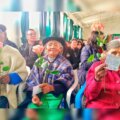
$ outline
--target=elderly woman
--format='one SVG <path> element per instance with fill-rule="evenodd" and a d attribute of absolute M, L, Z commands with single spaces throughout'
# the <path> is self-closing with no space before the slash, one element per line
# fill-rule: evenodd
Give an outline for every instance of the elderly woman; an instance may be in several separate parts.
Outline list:
<path fill-rule="evenodd" d="M 73 80 L 72 66 L 71 65 L 62 55 L 64 44 L 65 46 L 64 39 L 61 38 L 51 37 L 44 40 L 43 41 L 43 45 L 45 45 L 45 50 L 46 56 L 44 58 L 46 63 L 47 61 L 48 65 L 43 68 L 38 68 L 35 64 L 34 67 L 32 69 L 31 73 L 27 80 L 28 90 L 32 90 L 34 86 L 39 85 L 40 83 L 40 88 L 41 88 L 43 93 L 45 94 L 51 92 L 55 95 L 58 95 L 62 93 L 64 94 L 72 84 Z M 51 73 L 45 74 L 45 72 L 47 69 L 52 71 L 55 70 L 59 71 L 59 74 L 49 74 Z M 42 64 L 44 64 L 43 62 Z"/>
<path fill-rule="evenodd" d="M 106 65 L 107 64 L 106 60 L 101 60 L 101 61 L 94 63 L 89 70 L 87 75 L 87 79 L 86 80 L 87 84 L 85 92 L 86 100 L 86 106 L 87 108 L 91 108 L 104 109 L 104 110 L 99 112 L 104 113 L 105 117 L 105 120 L 108 118 L 111 120 L 118 120 L 120 116 L 119 112 L 120 104 L 120 64 L 118 64 L 118 70 L 110 69 L 109 65 L 110 64 Z M 114 40 L 110 42 L 109 42 L 107 46 L 107 51 L 106 55 L 112 55 L 116 60 L 116 56 L 120 58 L 120 40 Z M 102 115 L 102 120 L 104 120 L 104 118 Z M 105 110 L 105 109 L 109 109 L 110 110 Z M 108 114 L 109 113 L 111 114 Z"/>
<path fill-rule="evenodd" d="M 73 82 L 73 70 L 71 65 L 67 59 L 62 56 L 62 53 L 64 48 L 65 42 L 63 38 L 50 37 L 44 40 L 43 39 L 43 44 L 45 47 L 45 52 L 44 61 L 41 66 L 45 66 L 43 67 L 37 67 L 35 64 L 33 68 L 32 68 L 30 76 L 28 77 L 27 84 L 27 90 L 29 91 L 33 91 L 33 87 L 38 85 L 41 90 L 43 95 L 42 96 L 38 94 L 33 96 L 32 100 L 33 104 L 30 104 L 29 107 L 30 108 L 46 108 L 46 105 L 48 105 L 47 108 L 57 108 L 60 103 L 61 99 L 59 102 L 58 98 L 59 99 L 63 98 L 61 96 L 65 95 L 68 89 L 69 89 Z M 36 116 L 34 115 L 35 111 L 34 110 L 30 110 L 28 109 L 26 112 L 27 117 L 30 118 L 32 117 L 32 112 L 35 118 Z M 47 73 L 46 72 L 47 70 L 52 71 L 57 71 L 57 74 Z M 57 99 L 57 104 L 56 105 L 55 99 Z M 50 101 L 53 99 L 53 100 L 51 103 Z M 41 48 L 41 52 L 42 54 L 42 50 Z M 43 97 L 44 95 L 44 99 L 42 99 Z M 45 99 L 47 100 L 49 101 L 45 101 Z M 44 64 L 48 63 L 47 64 L 47 65 Z"/>

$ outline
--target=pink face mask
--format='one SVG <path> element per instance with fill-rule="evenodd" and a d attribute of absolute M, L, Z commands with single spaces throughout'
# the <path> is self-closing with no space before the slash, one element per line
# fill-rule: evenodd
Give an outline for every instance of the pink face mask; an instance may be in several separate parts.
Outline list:
<path fill-rule="evenodd" d="M 0 48 L 4 47 L 3 46 L 3 43 L 1 41 L 0 43 Z"/>

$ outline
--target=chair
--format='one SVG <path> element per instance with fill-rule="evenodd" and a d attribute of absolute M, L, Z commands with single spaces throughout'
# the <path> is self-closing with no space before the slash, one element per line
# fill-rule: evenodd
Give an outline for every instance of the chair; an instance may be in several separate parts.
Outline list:
<path fill-rule="evenodd" d="M 26 82 L 23 82 L 19 84 L 17 88 L 17 91 L 18 103 L 19 104 L 25 99 L 26 95 L 23 91 L 24 91 L 26 84 Z M 30 67 L 26 66 L 27 71 L 28 73 L 28 77 L 30 74 Z"/>
<path fill-rule="evenodd" d="M 87 109 L 89 108 L 82 109 L 82 100 L 86 86 L 86 81 L 81 87 L 77 94 L 75 98 L 75 107 L 76 109 L 80 109 L 84 111 L 83 112 L 82 116 L 84 120 L 92 120 L 93 118 L 92 114 L 93 116 L 93 110 L 91 109 Z"/>
<path fill-rule="evenodd" d="M 81 87 L 77 94 L 76 93 L 75 102 L 75 108 L 79 109 L 82 108 L 82 100 L 84 92 L 86 85 L 86 81 Z"/>
<path fill-rule="evenodd" d="M 66 99 L 68 107 L 68 108 L 72 107 L 70 105 L 70 101 L 72 93 L 77 87 L 78 83 L 78 80 L 77 69 L 73 71 L 74 73 L 74 83 L 70 88 L 67 93 Z"/>

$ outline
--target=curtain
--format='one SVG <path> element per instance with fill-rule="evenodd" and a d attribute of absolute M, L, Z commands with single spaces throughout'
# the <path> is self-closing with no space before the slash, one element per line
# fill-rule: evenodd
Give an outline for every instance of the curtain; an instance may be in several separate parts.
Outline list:
<path fill-rule="evenodd" d="M 64 14 L 64 19 L 63 17 L 64 21 L 63 19 L 64 24 L 63 22 L 64 28 L 64 32 L 63 30 L 64 34 L 64 37 L 66 41 L 68 40 L 67 37 L 67 32 L 68 26 L 67 28 L 68 20 L 67 16 L 68 15 Z"/>
<path fill-rule="evenodd" d="M 74 33 L 73 38 L 80 39 L 82 38 L 82 28 L 79 26 L 75 26 L 73 27 Z"/>
<path fill-rule="evenodd" d="M 21 9 L 21 0 L 11 0 L 10 11 L 20 11 Z"/>
<path fill-rule="evenodd" d="M 64 16 L 64 37 L 66 41 L 70 41 L 72 39 L 73 33 L 73 21 L 67 17 L 66 13 Z"/>
<path fill-rule="evenodd" d="M 29 28 L 29 13 L 27 12 L 22 12 L 21 21 L 21 30 L 22 36 L 21 40 L 22 38 L 22 43 L 25 43 L 26 41 L 26 32 Z"/>

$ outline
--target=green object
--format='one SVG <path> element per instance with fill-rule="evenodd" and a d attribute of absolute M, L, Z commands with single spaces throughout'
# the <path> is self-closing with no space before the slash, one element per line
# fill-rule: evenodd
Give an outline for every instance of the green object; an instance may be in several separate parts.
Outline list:
<path fill-rule="evenodd" d="M 106 40 L 107 38 L 107 37 L 104 39 L 103 40 L 98 37 L 97 38 L 97 44 L 99 47 L 103 47 L 103 44 L 104 46 L 107 42 Z"/>
<path fill-rule="evenodd" d="M 88 63 L 93 62 L 93 61 L 95 57 L 93 53 L 92 56 L 91 54 L 87 61 Z"/>
<path fill-rule="evenodd" d="M 99 59 L 101 56 L 101 55 L 102 54 L 98 53 L 96 54 Z"/>
<path fill-rule="evenodd" d="M 9 66 L 5 66 L 1 69 L 4 71 L 9 71 L 10 69 L 10 67 Z"/>
<path fill-rule="evenodd" d="M 61 71 L 55 70 L 50 72 L 52 73 L 50 74 L 58 75 L 60 72 Z"/>
<path fill-rule="evenodd" d="M 36 63 L 35 61 L 35 65 L 38 67 L 42 67 L 41 66 L 45 61 L 43 57 L 39 54 L 38 55 L 38 59 Z"/>
<path fill-rule="evenodd" d="M 97 44 L 99 47 L 103 47 L 104 43 L 104 40 L 101 40 L 98 36 L 97 40 Z"/>
<path fill-rule="evenodd" d="M 41 66 L 44 62 L 44 58 L 43 57 L 39 57 L 38 61 L 36 63 L 35 61 L 35 65 L 38 67 L 42 67 Z"/>
<path fill-rule="evenodd" d="M 65 115 L 67 112 L 67 110 L 61 109 L 62 110 L 54 109 L 40 109 L 39 108 L 38 113 L 39 120 L 64 120 Z M 29 120 L 31 119 L 25 118 L 22 120 Z"/>
<path fill-rule="evenodd" d="M 0 65 L 3 65 L 4 64 L 3 61 L 0 61 Z"/>
<path fill-rule="evenodd" d="M 46 71 L 47 74 L 50 74 L 51 71 L 48 69 Z"/>
<path fill-rule="evenodd" d="M 57 97 L 56 97 L 52 94 L 45 94 L 39 99 L 41 100 L 43 104 L 39 106 L 36 105 L 32 103 L 28 105 L 28 108 L 33 109 L 37 109 L 40 108 L 38 109 L 42 108 L 47 109 L 45 108 L 50 109 L 57 109 L 59 106 L 62 100 L 63 96 L 62 94 Z"/>
<path fill-rule="evenodd" d="M 49 110 L 46 109 L 44 110 L 39 110 L 38 114 L 39 112 L 39 118 L 42 120 L 64 120 L 64 118 L 66 111 L 65 110 L 61 110 L 53 109 L 52 110 L 48 109 Z"/>
<path fill-rule="evenodd" d="M 61 71 L 55 70 L 52 71 L 48 69 L 47 68 L 46 73 L 49 74 L 58 75 L 60 72 Z"/>
<path fill-rule="evenodd" d="M 41 100 L 43 104 L 39 106 L 36 105 L 32 103 L 28 105 L 28 109 L 35 109 L 39 112 L 38 113 L 39 120 L 62 120 L 64 119 L 65 111 L 67 111 L 63 109 L 59 110 L 58 109 L 59 106 L 63 98 L 63 95 L 62 94 L 57 97 L 56 97 L 52 94 L 45 94 L 39 99 Z M 22 120 L 30 120 L 30 119 L 26 117 Z"/>

